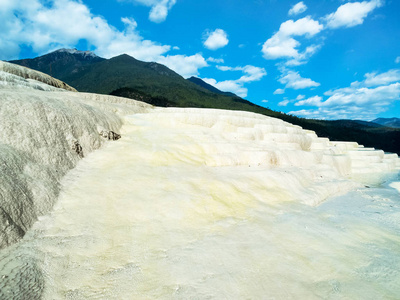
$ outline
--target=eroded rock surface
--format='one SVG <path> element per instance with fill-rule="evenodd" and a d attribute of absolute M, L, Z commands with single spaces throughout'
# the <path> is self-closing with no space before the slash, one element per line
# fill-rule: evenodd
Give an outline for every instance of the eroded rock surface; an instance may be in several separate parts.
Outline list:
<path fill-rule="evenodd" d="M 117 132 L 123 123 L 121 118 L 125 113 L 143 112 L 152 106 L 136 101 L 110 96 L 77 93 L 58 89 L 65 86 L 49 76 L 29 69 L 4 62 L 0 62 L 0 183 L 0 248 L 6 247 L 19 240 L 31 226 L 39 216 L 48 212 L 54 204 L 60 188 L 59 184 L 60 180 L 68 171 L 74 167 L 83 156 L 102 146 L 107 141 L 98 134 L 97 128 L 108 128 L 110 132 Z M 116 134 L 110 134 L 110 138 L 117 138 Z"/>
<path fill-rule="evenodd" d="M 121 135 L 116 133 L 112 131 L 101 131 L 100 134 L 103 138 L 105 138 L 109 140 L 117 140 L 121 138 Z"/>

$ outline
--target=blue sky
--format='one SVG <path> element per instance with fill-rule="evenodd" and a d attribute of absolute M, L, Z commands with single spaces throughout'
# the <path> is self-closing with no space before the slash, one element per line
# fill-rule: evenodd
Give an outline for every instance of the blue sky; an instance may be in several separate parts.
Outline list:
<path fill-rule="evenodd" d="M 371 120 L 377 117 L 400 117 L 400 0 L 343 1 L 339 0 L 318 0 L 300 1 L 278 0 L 96 0 L 0 0 L 0 59 L 6 60 L 35 57 L 63 47 L 94 51 L 97 55 L 107 58 L 126 53 L 144 61 L 156 61 L 164 64 L 185 77 L 196 76 L 224 91 L 231 91 L 259 105 L 304 117 L 327 119 L 345 118 Z"/>

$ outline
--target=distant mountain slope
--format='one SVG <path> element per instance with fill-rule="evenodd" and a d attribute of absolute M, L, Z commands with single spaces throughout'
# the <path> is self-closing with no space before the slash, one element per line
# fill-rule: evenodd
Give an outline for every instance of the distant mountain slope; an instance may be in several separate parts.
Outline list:
<path fill-rule="evenodd" d="M 218 91 L 213 90 L 210 86 L 195 79 L 187 80 L 165 66 L 154 62 L 143 62 L 125 54 L 109 59 L 104 59 L 88 52 L 79 51 L 75 49 L 62 49 L 34 59 L 18 60 L 12 62 L 49 74 L 63 81 L 82 92 L 89 92 L 105 94 L 111 94 L 140 100 L 158 106 L 213 108 L 248 111 L 278 118 L 316 132 L 319 136 L 328 138 L 332 140 L 355 141 L 367 147 L 373 147 L 400 154 L 400 129 L 370 126 L 359 122 L 350 120 L 332 121 L 314 120 L 301 118 L 268 109 L 236 96 L 227 95 Z"/>
<path fill-rule="evenodd" d="M 393 117 L 395 118 L 378 118 L 372 121 L 373 122 L 384 126 L 396 128 L 400 128 L 400 118 Z"/>
<path fill-rule="evenodd" d="M 224 92 L 207 83 L 201 79 L 193 76 L 187 79 L 187 80 L 192 82 L 210 91 L 215 93 L 224 95 L 228 96 L 239 97 L 235 94 L 230 92 Z"/>
<path fill-rule="evenodd" d="M 335 122 L 339 125 L 343 127 L 343 126 L 347 127 L 358 128 L 369 128 L 367 127 L 374 128 L 380 128 L 385 126 L 376 123 L 367 121 L 359 120 L 354 120 L 342 119 L 340 120 L 333 121 Z"/>

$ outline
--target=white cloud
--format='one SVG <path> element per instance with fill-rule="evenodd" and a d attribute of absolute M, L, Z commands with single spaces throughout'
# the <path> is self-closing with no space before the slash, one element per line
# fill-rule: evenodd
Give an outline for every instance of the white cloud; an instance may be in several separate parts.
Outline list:
<path fill-rule="evenodd" d="M 290 20 L 287 21 L 281 24 L 280 28 L 278 33 L 279 33 L 285 36 L 304 36 L 311 37 L 318 33 L 323 29 L 323 25 L 321 24 L 317 21 L 310 18 L 310 16 L 308 16 L 303 18 L 296 21 Z"/>
<path fill-rule="evenodd" d="M 227 91 L 232 92 L 236 94 L 241 97 L 246 97 L 248 90 L 243 86 L 247 83 L 258 81 L 263 77 L 267 75 L 266 69 L 249 65 L 245 65 L 247 66 L 241 67 L 217 66 L 218 69 L 222 71 L 240 71 L 244 73 L 239 79 L 233 80 L 227 80 L 218 82 L 214 79 L 210 78 L 204 78 L 203 80 L 217 88 L 223 91 Z"/>
<path fill-rule="evenodd" d="M 70 48 L 76 46 L 81 40 L 86 41 L 88 48 L 93 50 L 100 56 L 108 58 L 125 53 L 140 60 L 149 61 L 154 61 L 167 64 L 171 68 L 184 76 L 197 75 L 198 69 L 207 66 L 205 59 L 199 54 L 188 56 L 183 55 L 165 56 L 167 52 L 171 50 L 171 46 L 144 39 L 137 30 L 138 24 L 134 19 L 124 17 L 120 20 L 126 27 L 121 31 L 110 25 L 103 17 L 92 14 L 87 6 L 80 2 L 69 0 L 60 0 L 52 2 L 42 2 L 38 0 L 25 1 L 21 0 L 14 0 L 5 5 L 0 7 L 0 33 L 0 47 L 1 59 L 5 60 L 18 58 L 21 44 L 31 48 L 35 53 L 44 54 L 59 48 Z M 143 4 L 161 4 L 167 2 L 141 0 Z"/>
<path fill-rule="evenodd" d="M 208 66 L 207 62 L 200 54 L 196 54 L 191 56 L 177 55 L 162 57 L 158 58 L 158 62 L 165 65 L 179 74 L 185 78 L 193 76 L 198 76 L 199 74 L 198 69 Z"/>
<path fill-rule="evenodd" d="M 277 88 L 279 89 L 277 89 L 272 93 L 276 95 L 277 94 L 284 94 L 285 90 L 283 89 Z"/>
<path fill-rule="evenodd" d="M 259 80 L 268 74 L 264 68 L 256 67 L 251 65 L 247 65 L 243 67 L 237 67 L 221 66 L 217 66 L 218 69 L 222 71 L 241 71 L 245 74 L 242 76 L 237 80 L 236 81 L 240 83 L 250 82 Z"/>
<path fill-rule="evenodd" d="M 396 82 L 389 85 L 385 85 L 372 88 L 363 87 L 355 88 L 340 89 L 327 92 L 326 95 L 331 95 L 326 101 L 321 103 L 319 106 L 331 107 L 338 106 L 360 106 L 367 107 L 368 105 L 376 107 L 385 106 L 389 104 L 394 100 L 400 100 L 400 83 Z M 373 107 L 369 107 L 370 109 Z"/>
<path fill-rule="evenodd" d="M 152 7 L 149 15 L 149 19 L 154 22 L 159 23 L 165 21 L 166 18 L 168 14 L 168 12 L 176 2 L 176 0 L 163 0 Z"/>
<path fill-rule="evenodd" d="M 279 101 L 278 106 L 287 106 L 290 101 L 288 100 L 284 100 L 280 102 Z"/>
<path fill-rule="evenodd" d="M 360 2 L 350 2 L 342 5 L 333 13 L 327 15 L 322 19 L 326 24 L 325 26 L 318 21 L 314 20 L 309 16 L 296 20 L 287 20 L 281 24 L 278 32 L 277 32 L 263 44 L 262 51 L 264 58 L 272 60 L 279 59 L 286 59 L 285 66 L 296 66 L 304 64 L 319 50 L 322 45 L 320 41 L 308 46 L 303 50 L 301 50 L 301 44 L 295 36 L 303 36 L 310 39 L 326 28 L 352 27 L 363 23 L 368 14 L 376 8 L 382 6 L 384 0 L 371 0 Z M 299 13 L 304 12 L 307 8 L 302 1 L 292 7 L 289 12 L 289 15 L 295 15 Z"/>
<path fill-rule="evenodd" d="M 284 64 L 287 66 L 298 66 L 307 63 L 308 59 L 316 53 L 321 47 L 321 45 L 312 45 L 308 47 L 302 53 L 298 53 L 297 57 L 289 60 Z"/>
<path fill-rule="evenodd" d="M 374 73 L 369 73 L 365 74 L 365 80 L 361 82 L 354 82 L 348 87 L 328 91 L 323 94 L 329 98 L 323 102 L 321 97 L 316 96 L 300 101 L 295 104 L 297 106 L 305 105 L 318 107 L 318 109 L 310 110 L 304 110 L 289 112 L 300 116 L 333 119 L 344 118 L 369 120 L 374 118 L 380 113 L 388 110 L 393 103 L 400 100 L 400 77 L 398 77 L 400 70 L 392 70 L 380 74 Z"/>
<path fill-rule="evenodd" d="M 216 68 L 222 71 L 232 71 L 241 70 L 239 69 L 227 66 L 222 66 L 218 65 L 217 67 L 216 65 Z"/>
<path fill-rule="evenodd" d="M 239 78 L 239 82 L 249 82 L 258 81 L 263 77 L 267 75 L 266 69 L 248 65 L 240 69 L 246 74 Z"/>
<path fill-rule="evenodd" d="M 270 101 L 266 100 L 263 100 L 260 102 L 264 103 L 268 103 Z"/>
<path fill-rule="evenodd" d="M 398 69 L 393 69 L 384 73 L 378 74 L 376 72 L 364 74 L 366 78 L 364 82 L 366 86 L 376 86 L 388 84 L 393 82 L 400 81 L 400 70 Z"/>
<path fill-rule="evenodd" d="M 296 100 L 301 100 L 305 98 L 305 95 L 303 95 L 299 94 L 296 98 Z"/>
<path fill-rule="evenodd" d="M 400 63 L 400 56 L 398 56 L 397 58 L 396 56 L 395 63 Z"/>
<path fill-rule="evenodd" d="M 215 63 L 224 63 L 224 59 L 220 58 L 219 59 L 211 57 L 210 56 L 207 60 L 207 61 Z"/>
<path fill-rule="evenodd" d="M 283 84 L 285 84 L 285 88 L 300 89 L 308 88 L 313 87 L 318 87 L 320 84 L 314 81 L 309 78 L 304 78 L 300 76 L 298 72 L 292 71 L 284 71 L 284 74 L 279 78 L 279 82 Z"/>
<path fill-rule="evenodd" d="M 287 114 L 292 114 L 301 117 L 320 119 L 332 120 L 345 119 L 371 120 L 376 118 L 377 115 L 385 110 L 381 110 L 372 112 L 363 108 L 357 107 L 349 107 L 344 109 L 339 109 L 321 108 L 308 110 L 306 109 L 295 111 L 291 111 Z"/>
<path fill-rule="evenodd" d="M 156 23 L 160 23 L 166 20 L 166 18 L 170 9 L 176 4 L 176 0 L 119 0 L 119 1 L 136 3 L 151 7 L 149 15 L 149 20 Z"/>
<path fill-rule="evenodd" d="M 311 38 L 322 30 L 323 30 L 323 25 L 307 16 L 307 17 L 297 20 L 298 21 L 289 20 L 281 24 L 279 31 L 275 34 L 263 44 L 262 51 L 265 59 L 290 58 L 295 60 L 292 63 L 296 61 L 303 61 L 307 59 L 318 50 L 319 46 L 313 45 L 306 48 L 303 52 L 299 53 L 298 48 L 301 43 L 292 37 L 297 36 L 304 36 L 307 38 Z"/>
<path fill-rule="evenodd" d="M 149 61 L 158 61 L 160 57 L 171 49 L 171 47 L 167 45 L 161 45 L 149 40 L 145 40 L 140 36 L 136 30 L 137 24 L 134 20 L 126 18 L 122 18 L 122 21 L 125 25 L 125 30 L 121 32 L 111 27 L 107 23 L 103 24 L 105 28 L 110 28 L 106 30 L 110 35 L 104 35 L 104 40 L 92 41 L 90 40 L 90 36 L 80 36 L 80 39 L 85 39 L 96 48 L 96 53 L 101 56 L 108 58 L 125 53 L 134 57 L 140 60 Z M 73 45 L 77 42 L 72 42 Z"/>
<path fill-rule="evenodd" d="M 265 42 L 262 48 L 262 51 L 266 59 L 275 59 L 288 57 L 289 58 L 296 58 L 299 54 L 296 49 L 300 44 L 298 41 L 292 38 L 276 34 Z"/>
<path fill-rule="evenodd" d="M 305 12 L 307 10 L 307 6 L 302 1 L 296 4 L 289 10 L 288 14 L 291 15 L 296 15 Z"/>
<path fill-rule="evenodd" d="M 137 23 L 133 18 L 123 17 L 122 16 L 121 20 L 125 25 L 128 29 L 129 31 L 134 32 L 132 31 L 136 30 L 138 24 Z"/>
<path fill-rule="evenodd" d="M 362 105 L 366 104 L 376 106 L 384 106 L 393 101 L 394 100 L 400 100 L 400 69 L 393 69 L 379 74 L 375 72 L 364 74 L 365 80 L 360 82 L 358 81 L 354 82 L 348 87 L 328 91 L 324 93 L 326 96 L 330 96 L 326 101 L 322 103 L 323 106 L 346 105 Z"/>
<path fill-rule="evenodd" d="M 312 38 L 325 29 L 329 28 L 332 29 L 343 27 L 350 27 L 362 24 L 365 18 L 375 9 L 383 5 L 383 0 L 370 0 L 359 2 L 351 2 L 341 5 L 335 12 L 325 16 L 320 22 L 313 19 L 309 16 L 296 20 L 287 20 L 281 24 L 279 30 L 275 33 L 262 45 L 263 58 L 272 60 L 279 59 L 284 59 L 284 61 L 277 64 L 282 74 L 278 81 L 283 84 L 285 84 L 285 88 L 300 89 L 318 87 L 320 84 L 309 78 L 302 78 L 298 72 L 286 69 L 289 67 L 295 67 L 306 63 L 322 46 L 321 38 L 318 42 L 311 43 L 307 41 Z M 398 80 L 399 73 L 395 69 L 382 74 L 370 73 L 365 75 L 366 79 L 361 83 L 357 82 L 353 83 L 351 87 L 337 90 L 347 93 L 361 86 L 368 87 L 384 84 L 392 83 Z M 326 104 L 321 97 L 317 96 L 305 100 L 300 97 L 295 105 L 322 106 Z M 291 8 L 288 15 L 294 15 L 304 12 L 307 8 L 302 0 Z M 284 89 L 277 89 L 274 94 L 284 93 Z M 400 64 L 400 56 L 394 61 Z M 286 105 L 290 102 L 282 101 L 281 105 Z M 306 37 L 300 41 L 299 37 Z M 306 47 L 301 45 L 306 43 Z M 320 23 L 324 22 L 325 26 Z"/>
<path fill-rule="evenodd" d="M 124 31 L 119 31 L 108 23 L 104 18 L 92 14 L 84 4 L 69 0 L 61 0 L 44 4 L 37 0 L 28 1 L 30 5 L 26 5 L 27 1 L 15 0 L 12 8 L 1 12 L 1 20 L 6 20 L 1 27 L 1 46 L 5 42 L 15 49 L 23 44 L 31 47 L 34 52 L 42 54 L 60 47 L 73 47 L 81 40 L 86 40 L 88 47 L 95 49 L 98 55 L 109 57 L 125 53 L 132 54 L 139 59 L 153 59 L 170 50 L 170 45 L 162 45 L 142 38 L 137 31 L 137 24 L 135 20 L 128 18 L 121 19 L 125 26 Z M 18 58 L 18 52 L 13 52 L 12 58 Z"/>
<path fill-rule="evenodd" d="M 333 29 L 341 27 L 351 27 L 362 24 L 369 13 L 373 11 L 376 7 L 377 8 L 383 5 L 381 0 L 370 0 L 372 1 L 355 2 L 351 2 L 341 5 L 337 10 L 337 11 L 328 15 L 324 18 L 326 21 L 328 27 Z"/>
<path fill-rule="evenodd" d="M 295 106 L 302 106 L 306 105 L 311 106 L 321 106 L 321 103 L 322 97 L 318 96 L 314 96 L 307 99 L 299 101 L 295 103 Z"/>
<path fill-rule="evenodd" d="M 203 44 L 205 48 L 212 50 L 216 50 L 220 48 L 225 47 L 229 42 L 227 35 L 225 31 L 221 29 L 216 29 L 215 31 L 211 32 L 206 32 L 204 36 L 205 40 Z"/>

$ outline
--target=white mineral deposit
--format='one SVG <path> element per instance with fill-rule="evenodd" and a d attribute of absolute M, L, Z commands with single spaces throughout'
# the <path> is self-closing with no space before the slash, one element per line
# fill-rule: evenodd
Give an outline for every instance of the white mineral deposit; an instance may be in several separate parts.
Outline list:
<path fill-rule="evenodd" d="M 0 202 L 1 208 L 0 299 L 394 299 L 400 295 L 400 226 L 399 175 L 400 161 L 397 156 L 349 142 L 332 142 L 309 131 L 277 119 L 247 112 L 206 109 L 158 108 L 133 100 L 109 96 L 79 93 L 34 71 L 2 63 L 0 75 Z M 104 132 L 118 133 L 122 137 L 115 141 L 104 138 Z"/>

